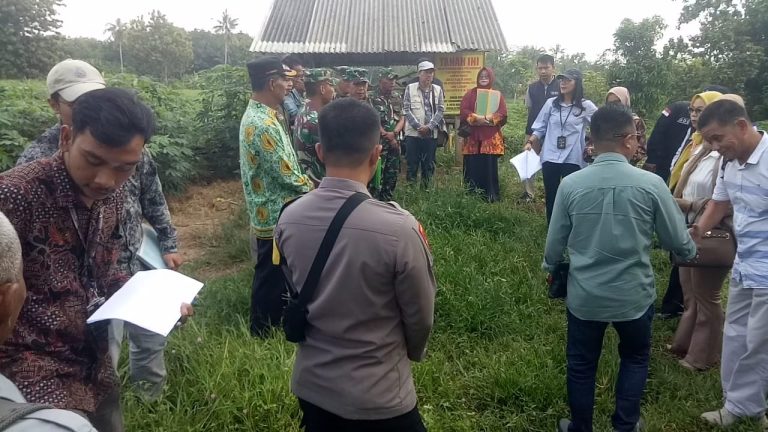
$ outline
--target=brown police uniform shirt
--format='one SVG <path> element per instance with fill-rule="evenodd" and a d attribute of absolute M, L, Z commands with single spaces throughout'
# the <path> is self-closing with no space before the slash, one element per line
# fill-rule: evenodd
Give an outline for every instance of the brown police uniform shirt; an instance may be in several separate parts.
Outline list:
<path fill-rule="evenodd" d="M 385 203 L 371 199 L 360 205 L 346 221 L 321 276 L 315 296 L 308 306 L 307 340 L 299 344 L 292 379 L 292 390 L 298 397 L 344 418 L 372 420 L 396 417 L 412 410 L 416 404 L 416 394 L 411 373 L 410 361 L 421 361 L 425 355 L 427 341 L 432 327 L 436 284 L 432 269 L 432 259 L 423 229 L 412 215 L 393 203 Z M 292 283 L 300 291 L 316 253 L 333 217 L 348 197 L 356 192 L 368 193 L 365 185 L 346 179 L 325 177 L 319 187 L 285 209 L 275 229 L 275 240 L 279 250 L 285 258 Z"/>

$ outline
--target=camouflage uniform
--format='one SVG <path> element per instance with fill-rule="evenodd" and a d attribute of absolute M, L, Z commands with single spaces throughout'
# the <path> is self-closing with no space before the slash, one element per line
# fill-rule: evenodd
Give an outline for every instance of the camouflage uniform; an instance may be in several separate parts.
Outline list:
<path fill-rule="evenodd" d="M 144 269 L 137 256 L 143 237 L 142 220 L 146 219 L 157 233 L 162 255 L 177 253 L 177 233 L 171 222 L 170 214 L 157 173 L 157 168 L 146 148 L 134 174 L 122 187 L 125 193 L 124 214 L 119 219 L 125 245 L 116 263 L 122 270 L 132 275 Z M 164 359 L 165 337 L 129 323 L 125 323 L 131 343 L 131 381 L 137 385 L 136 390 L 149 399 L 156 399 L 162 392 L 167 374 Z M 17 165 L 52 156 L 59 148 L 60 124 L 49 129 L 29 145 L 18 160 Z M 122 321 L 113 321 L 110 327 L 110 355 L 116 369 L 123 336 Z"/>
<path fill-rule="evenodd" d="M 294 147 L 297 152 L 299 164 L 304 172 L 311 180 L 316 188 L 325 175 L 325 168 L 323 163 L 319 159 L 316 152 L 315 146 L 319 141 L 318 116 L 318 108 L 314 102 L 309 100 L 302 108 L 296 118 L 293 134 Z M 333 86 L 337 85 L 337 80 L 332 77 L 332 71 L 328 69 L 311 69 L 305 72 L 305 83 L 318 83 L 323 81 L 327 81 Z"/>
<path fill-rule="evenodd" d="M 333 69 L 340 75 L 342 81 L 349 81 L 348 77 L 350 72 L 349 71 L 356 69 L 348 66 L 347 66 L 338 66 Z M 339 99 L 351 96 L 348 94 L 342 94 L 339 88 L 337 82 L 336 89 L 336 94 L 334 99 Z"/>
<path fill-rule="evenodd" d="M 394 148 L 386 138 L 382 137 L 381 141 L 382 149 L 382 173 L 381 188 L 377 198 L 383 201 L 391 201 L 393 196 L 400 170 L 400 152 L 399 148 Z M 379 87 L 369 94 L 369 99 L 374 107 L 380 115 L 381 125 L 386 132 L 393 132 L 395 129 L 402 115 L 402 97 L 398 93 L 394 91 L 388 96 L 382 95 Z M 382 70 L 381 77 L 392 79 L 398 78 L 389 67 Z"/>

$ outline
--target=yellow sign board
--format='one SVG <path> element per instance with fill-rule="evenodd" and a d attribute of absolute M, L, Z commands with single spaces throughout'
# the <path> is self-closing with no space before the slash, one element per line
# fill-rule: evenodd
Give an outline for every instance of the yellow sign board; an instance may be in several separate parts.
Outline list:
<path fill-rule="evenodd" d="M 439 54 L 435 55 L 436 76 L 442 81 L 445 94 L 445 101 L 446 105 L 445 114 L 454 115 L 458 115 L 460 110 L 461 100 L 467 91 L 476 86 L 477 75 L 480 69 L 484 67 L 485 59 L 485 52 L 471 51 L 473 52 L 466 52 L 447 54 Z"/>

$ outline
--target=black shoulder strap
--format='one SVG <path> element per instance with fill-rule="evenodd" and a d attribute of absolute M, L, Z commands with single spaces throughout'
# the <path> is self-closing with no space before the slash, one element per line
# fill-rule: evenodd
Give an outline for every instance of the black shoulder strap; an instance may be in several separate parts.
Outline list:
<path fill-rule="evenodd" d="M 299 294 L 298 302 L 301 306 L 305 307 L 314 296 L 320 277 L 341 230 L 345 222 L 351 213 L 361 204 L 370 198 L 367 194 L 357 192 L 349 197 L 335 215 L 320 245 L 317 253 L 310 268 L 308 275 Z"/>
<path fill-rule="evenodd" d="M 0 431 L 4 431 L 14 424 L 28 415 L 41 410 L 53 408 L 52 406 L 39 404 L 25 403 L 19 403 L 4 399 L 0 399 Z"/>

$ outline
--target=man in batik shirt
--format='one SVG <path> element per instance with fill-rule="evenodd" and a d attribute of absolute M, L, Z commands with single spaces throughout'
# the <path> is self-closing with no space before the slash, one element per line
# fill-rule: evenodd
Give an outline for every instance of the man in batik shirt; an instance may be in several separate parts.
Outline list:
<path fill-rule="evenodd" d="M 124 212 L 119 221 L 125 243 L 117 263 L 129 276 L 146 269 L 137 258 L 143 238 L 142 222 L 146 220 L 156 231 L 164 261 L 169 268 L 176 269 L 183 263 L 178 250 L 176 230 L 172 224 L 170 214 L 158 175 L 157 166 L 145 148 L 134 173 L 125 184 Z M 38 159 L 52 157 L 59 149 L 61 125 L 72 126 L 72 106 L 78 98 L 89 91 L 105 87 L 105 83 L 100 73 L 91 65 L 83 61 L 69 59 L 56 64 L 48 74 L 47 83 L 50 105 L 61 121 L 46 131 L 28 146 L 17 161 L 18 166 Z M 137 392 L 149 400 L 157 399 L 161 395 L 167 376 L 164 355 L 166 337 L 126 322 L 114 320 L 110 329 L 110 354 L 116 369 L 123 338 L 123 329 L 127 331 L 132 348 L 129 357 L 131 381 L 135 384 Z"/>
<path fill-rule="evenodd" d="M 285 202 L 311 190 L 313 184 L 308 177 L 302 173 L 289 137 L 281 125 L 276 110 L 281 107 L 287 90 L 291 84 L 290 80 L 296 73 L 282 64 L 279 58 L 272 56 L 265 56 L 252 61 L 247 64 L 252 90 L 252 97 L 242 118 L 240 129 L 240 163 L 245 199 L 249 215 L 251 235 L 251 250 L 255 263 L 255 271 L 252 284 L 250 329 L 253 336 L 267 336 L 270 328 L 280 323 L 285 300 L 284 292 L 285 280 L 281 268 L 272 264 L 273 246 L 273 231 L 281 209 Z"/>

